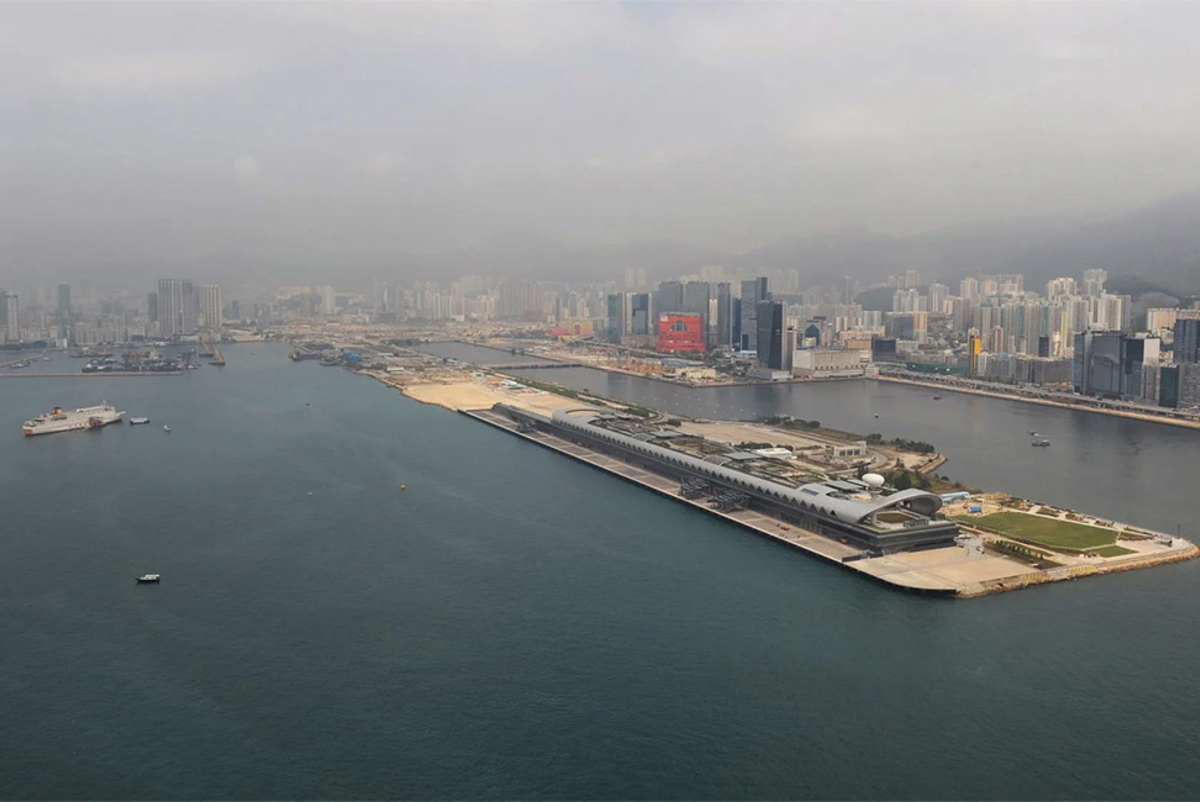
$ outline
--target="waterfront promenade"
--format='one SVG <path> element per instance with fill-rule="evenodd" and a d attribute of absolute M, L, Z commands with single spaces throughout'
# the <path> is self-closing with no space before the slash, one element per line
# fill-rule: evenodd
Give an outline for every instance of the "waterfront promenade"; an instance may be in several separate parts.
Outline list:
<path fill-rule="evenodd" d="M 1165 413 L 1141 412 L 1136 410 L 1115 408 L 1110 406 L 1102 407 L 1084 402 L 1074 403 L 1047 398 L 1004 392 L 997 389 L 983 389 L 933 381 L 925 381 L 902 377 L 881 375 L 874 377 L 877 381 L 909 385 L 973 395 L 1054 407 L 1076 411 L 1080 411 L 1196 429 L 1200 429 L 1200 420 L 1173 416 Z"/>
<path fill-rule="evenodd" d="M 1122 402 L 1100 402 L 1080 396 L 1065 400 L 1006 391 L 1002 386 L 964 386 L 956 383 L 882 374 L 877 372 L 866 376 L 839 379 L 795 380 L 783 383 L 835 382 L 868 379 L 1015 401 L 1178 426 L 1200 429 L 1200 417 L 1190 417 L 1165 408 L 1160 411 L 1152 409 L 1122 408 Z M 520 352 L 524 357 L 562 365 L 579 366 L 614 374 L 646 379 L 687 388 L 709 388 L 723 386 L 765 384 L 745 379 L 720 378 L 693 381 L 631 369 L 612 362 L 608 357 L 594 354 L 582 354 L 577 350 L 548 349 L 540 343 L 506 339 L 498 345 L 464 340 L 455 340 L 464 345 L 503 352 Z M 535 365 L 509 364 L 501 366 L 488 364 L 492 369 L 521 370 L 532 369 Z"/>

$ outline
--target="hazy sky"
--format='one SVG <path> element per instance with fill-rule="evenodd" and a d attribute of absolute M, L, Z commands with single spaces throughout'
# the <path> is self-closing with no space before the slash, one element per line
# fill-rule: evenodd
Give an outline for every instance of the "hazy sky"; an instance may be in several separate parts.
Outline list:
<path fill-rule="evenodd" d="M 579 245 L 668 238 L 734 251 L 788 236 L 852 225 L 903 234 L 977 219 L 1126 210 L 1146 200 L 1200 186 L 1199 4 L 807 3 L 582 4 L 10 3 L 0 4 L 0 242 L 9 270 L 118 261 L 188 265 L 216 259 L 346 263 L 398 253 L 454 249 L 496 234 L 529 233 Z"/>

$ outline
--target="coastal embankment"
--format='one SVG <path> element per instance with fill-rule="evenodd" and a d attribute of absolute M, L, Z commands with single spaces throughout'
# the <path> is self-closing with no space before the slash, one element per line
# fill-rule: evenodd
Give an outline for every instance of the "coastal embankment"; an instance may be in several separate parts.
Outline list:
<path fill-rule="evenodd" d="M 784 521 L 751 507 L 726 512 L 712 507 L 703 499 L 686 498 L 678 481 L 545 431 L 525 429 L 505 415 L 486 409 L 460 411 L 466 415 L 601 470 L 790 547 L 796 548 L 899 590 L 965 599 L 1002 593 L 1048 583 L 1151 567 L 1200 557 L 1200 549 L 1188 541 L 1173 539 L 1168 546 L 1148 545 L 1155 550 L 1124 557 L 1106 558 L 1093 554 L 1077 556 L 1055 555 L 1056 561 L 1040 565 L 990 551 L 981 537 L 968 536 L 955 546 L 872 555 L 852 545 Z M 992 536 L 992 544 L 1005 539 Z"/>
<path fill-rule="evenodd" d="M 1200 421 L 1141 412 L 1057 401 L 1052 399 L 1038 398 L 1012 393 L 1007 393 L 994 390 L 984 390 L 931 381 L 923 381 L 906 378 L 880 375 L 873 378 L 877 381 L 923 387 L 932 389 L 1020 402 L 1117 417 L 1123 417 L 1147 422 L 1171 425 L 1200 430 Z"/>

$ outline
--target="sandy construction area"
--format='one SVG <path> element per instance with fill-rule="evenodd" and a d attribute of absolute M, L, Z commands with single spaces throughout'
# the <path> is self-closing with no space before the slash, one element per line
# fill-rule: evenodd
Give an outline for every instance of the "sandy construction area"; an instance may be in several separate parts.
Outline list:
<path fill-rule="evenodd" d="M 416 384 L 404 386 L 402 392 L 416 400 L 445 407 L 456 411 L 471 409 L 488 409 L 497 403 L 502 403 L 547 416 L 560 409 L 576 408 L 584 405 L 575 400 L 529 388 L 511 389 L 476 381 L 467 381 L 458 383 L 436 384 Z"/>

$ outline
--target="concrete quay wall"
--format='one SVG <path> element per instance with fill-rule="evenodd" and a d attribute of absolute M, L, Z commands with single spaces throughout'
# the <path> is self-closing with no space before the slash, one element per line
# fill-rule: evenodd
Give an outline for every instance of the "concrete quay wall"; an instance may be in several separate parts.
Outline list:
<path fill-rule="evenodd" d="M 672 499 L 750 530 L 756 534 L 805 552 L 900 590 L 953 597 L 961 588 L 957 584 L 939 581 L 905 572 L 890 574 L 866 570 L 873 561 L 865 558 L 862 550 L 765 514 L 761 511 L 744 509 L 731 512 L 722 512 L 708 506 L 705 501 L 684 498 L 679 493 L 679 483 L 674 479 L 643 469 L 619 459 L 541 431 L 521 432 L 515 422 L 490 410 L 461 410 L 463 414 L 597 468 Z"/>
<path fill-rule="evenodd" d="M 1181 547 L 1161 554 L 1131 556 L 1109 560 L 1102 564 L 1065 566 L 1042 570 L 1011 559 L 989 555 L 965 545 L 869 557 L 863 550 L 770 515 L 768 511 L 745 509 L 725 513 L 709 507 L 705 501 L 682 498 L 678 480 L 540 430 L 520 432 L 515 421 L 491 410 L 460 410 L 463 414 L 677 501 L 742 527 L 755 534 L 802 551 L 899 590 L 962 599 L 986 596 L 1045 584 L 1158 566 L 1200 557 L 1200 548 L 1187 541 Z"/>

